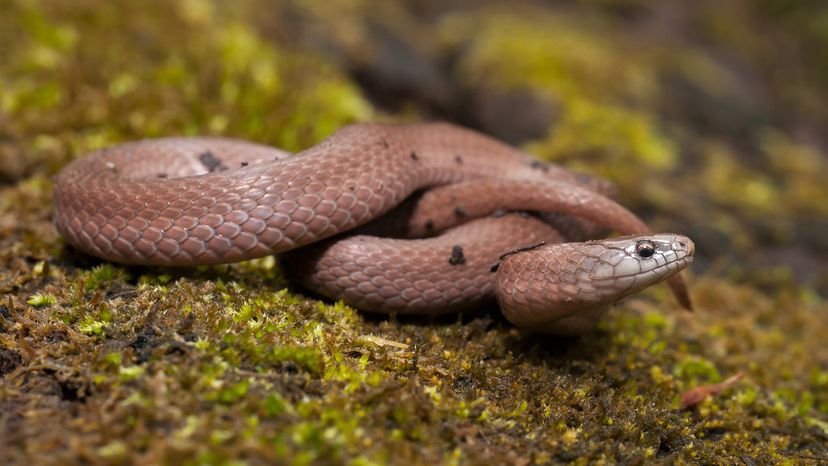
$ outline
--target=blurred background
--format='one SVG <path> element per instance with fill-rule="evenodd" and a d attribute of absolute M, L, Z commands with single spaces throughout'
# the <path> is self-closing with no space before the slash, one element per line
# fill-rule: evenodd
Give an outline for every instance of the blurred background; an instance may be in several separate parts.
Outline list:
<path fill-rule="evenodd" d="M 252 139 L 292 150 L 304 149 L 346 123 L 359 120 L 448 120 L 475 128 L 574 169 L 607 176 L 619 185 L 622 200 L 657 229 L 687 233 L 698 243 L 697 272 L 712 268 L 735 279 L 764 284 L 795 281 L 825 294 L 828 289 L 828 196 L 826 192 L 828 132 L 828 6 L 824 2 L 779 0 L 687 1 L 602 0 L 501 2 L 480 0 L 425 0 L 390 2 L 377 0 L 212 2 L 203 0 L 124 2 L 7 0 L 0 18 L 0 176 L 9 183 L 36 174 L 51 175 L 69 159 L 93 148 L 130 139 L 177 134 L 222 134 Z"/>

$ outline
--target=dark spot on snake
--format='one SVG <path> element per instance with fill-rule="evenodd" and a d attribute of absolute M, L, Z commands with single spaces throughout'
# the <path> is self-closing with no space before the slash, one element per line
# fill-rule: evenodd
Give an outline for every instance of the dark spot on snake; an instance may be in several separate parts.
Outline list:
<path fill-rule="evenodd" d="M 165 179 L 168 178 L 168 174 L 164 173 L 160 173 L 156 176 L 161 179 Z"/>
<path fill-rule="evenodd" d="M 533 160 L 530 164 L 531 169 L 538 169 L 544 172 L 545 173 L 549 171 L 549 166 L 541 161 L 537 160 Z"/>
<path fill-rule="evenodd" d="M 425 229 L 428 231 L 433 231 L 434 229 L 434 223 L 432 219 L 428 219 L 425 223 Z"/>
<path fill-rule="evenodd" d="M 278 161 L 279 159 L 278 155 L 277 157 L 276 155 L 273 159 L 274 161 Z"/>
<path fill-rule="evenodd" d="M 199 160 L 202 165 L 211 173 L 218 171 L 223 171 L 228 169 L 222 162 L 219 158 L 218 158 L 210 151 L 206 151 L 199 156 Z"/>
<path fill-rule="evenodd" d="M 452 265 L 459 265 L 465 263 L 465 259 L 463 249 L 460 245 L 454 245 L 452 248 L 451 255 L 448 261 Z"/>
<path fill-rule="evenodd" d="M 462 156 L 458 155 L 455 155 L 455 162 L 458 164 L 463 164 L 463 160 Z"/>
<path fill-rule="evenodd" d="M 249 164 L 249 162 L 243 161 L 242 163 L 241 161 L 241 166 L 244 167 L 248 166 Z"/>
<path fill-rule="evenodd" d="M 419 156 L 417 155 L 415 151 L 412 151 L 410 155 L 411 159 L 415 161 L 417 161 L 419 160 Z"/>
<path fill-rule="evenodd" d="M 466 209 L 462 207 L 456 207 L 454 210 L 454 214 L 458 217 L 465 217 L 469 214 L 468 213 Z"/>
<path fill-rule="evenodd" d="M 355 189 L 355 187 L 354 186 L 350 186 L 347 188 L 351 191 L 354 191 Z"/>
<path fill-rule="evenodd" d="M 515 249 L 501 255 L 496 263 L 490 268 L 490 272 L 496 272 L 503 260 L 509 256 L 514 255 L 518 253 L 524 252 L 536 249 L 546 244 L 545 242 L 539 242 Z"/>
<path fill-rule="evenodd" d="M 385 138 L 380 138 L 379 143 L 382 147 L 387 148 L 390 146 Z"/>

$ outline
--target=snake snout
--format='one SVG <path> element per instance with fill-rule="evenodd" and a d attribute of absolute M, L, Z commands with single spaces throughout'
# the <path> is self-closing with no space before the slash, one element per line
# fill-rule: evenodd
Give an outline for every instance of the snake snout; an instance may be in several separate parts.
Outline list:
<path fill-rule="evenodd" d="M 685 236 L 675 234 L 677 235 L 670 235 L 674 237 L 666 245 L 665 251 L 667 256 L 677 261 L 682 261 L 686 266 L 693 262 L 693 257 L 695 253 L 695 244 L 691 239 Z"/>
<path fill-rule="evenodd" d="M 688 258 L 694 256 L 695 250 L 695 245 L 693 241 L 689 238 L 685 236 L 680 235 L 676 235 L 676 240 L 675 238 L 673 249 L 677 251 L 684 252 Z"/>
<path fill-rule="evenodd" d="M 654 244 L 657 253 L 678 259 L 687 258 L 691 258 L 695 252 L 695 244 L 689 237 L 682 235 L 670 233 L 660 233 L 642 237 L 643 239 L 638 241 L 637 245 L 639 245 L 644 241 L 648 241 Z"/>

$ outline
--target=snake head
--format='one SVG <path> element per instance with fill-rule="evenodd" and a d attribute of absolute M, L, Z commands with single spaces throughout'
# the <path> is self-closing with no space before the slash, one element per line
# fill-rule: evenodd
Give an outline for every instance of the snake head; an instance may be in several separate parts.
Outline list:
<path fill-rule="evenodd" d="M 692 263 L 695 250 L 694 243 L 687 237 L 675 234 L 652 234 L 641 236 L 626 236 L 594 241 L 545 245 L 505 257 L 500 265 L 497 278 L 498 299 L 507 318 L 520 327 L 531 328 L 553 329 L 556 321 L 609 304 L 672 277 Z"/>
<path fill-rule="evenodd" d="M 667 279 L 687 267 L 693 260 L 695 249 L 694 243 L 686 236 L 668 233 L 639 236 L 626 236 L 584 243 L 584 253 L 580 256 L 576 253 L 569 255 L 570 259 L 579 260 L 578 270 L 589 270 L 588 275 L 581 273 L 576 274 L 575 279 L 592 285 L 596 290 L 594 299 L 601 303 L 608 302 L 639 291 Z"/>
<path fill-rule="evenodd" d="M 579 267 L 590 270 L 588 278 L 581 274 L 577 280 L 586 280 L 595 290 L 592 299 L 594 304 L 603 304 L 613 302 L 661 282 L 667 280 L 678 300 L 683 307 L 690 309 L 690 303 L 684 283 L 676 274 L 692 263 L 696 248 L 691 239 L 685 236 L 668 233 L 660 233 L 642 236 L 625 236 L 598 241 L 600 247 L 592 249 L 597 253 L 591 257 L 587 254 L 582 257 Z"/>

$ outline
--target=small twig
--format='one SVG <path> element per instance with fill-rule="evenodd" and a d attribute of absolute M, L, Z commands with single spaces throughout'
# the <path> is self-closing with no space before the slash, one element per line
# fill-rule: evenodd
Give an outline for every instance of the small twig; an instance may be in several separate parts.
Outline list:
<path fill-rule="evenodd" d="M 681 405 L 682 409 L 691 409 L 703 401 L 710 396 L 714 396 L 719 394 L 736 383 L 743 377 L 744 373 L 740 371 L 727 379 L 719 383 L 699 386 L 685 391 L 681 396 Z"/>

